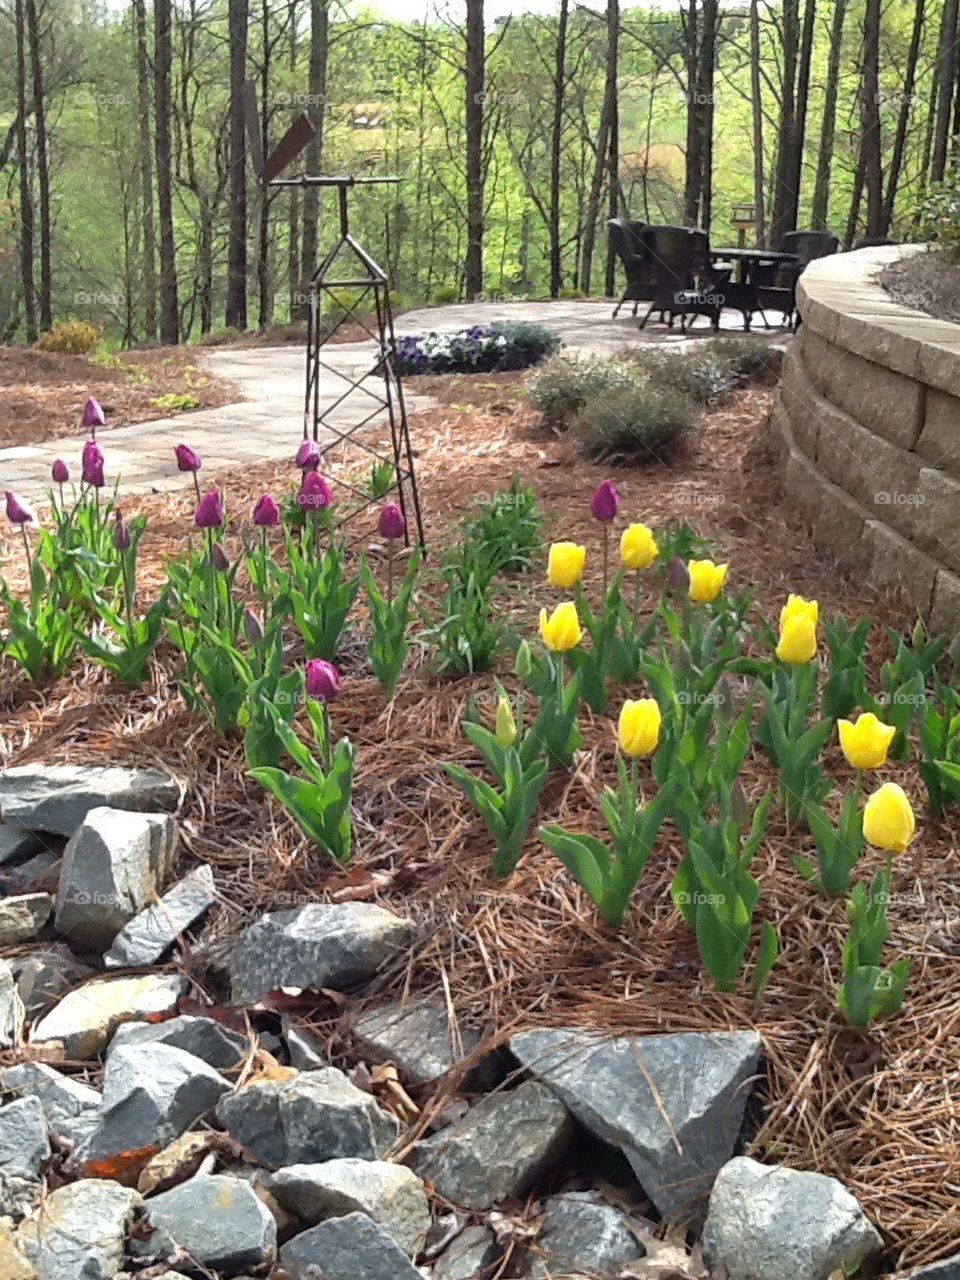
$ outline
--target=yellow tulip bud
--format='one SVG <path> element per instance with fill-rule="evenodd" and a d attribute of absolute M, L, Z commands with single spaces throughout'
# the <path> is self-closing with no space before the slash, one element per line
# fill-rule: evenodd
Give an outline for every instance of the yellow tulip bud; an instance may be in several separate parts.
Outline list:
<path fill-rule="evenodd" d="M 495 726 L 495 734 L 500 746 L 506 749 L 513 745 L 517 736 L 517 729 L 511 704 L 506 694 L 502 694 L 499 699 L 497 708 Z"/>
<path fill-rule="evenodd" d="M 624 754 L 634 758 L 650 756 L 655 751 L 659 741 L 662 717 L 658 703 L 651 698 L 636 700 L 626 700 L 622 706 L 618 723 L 618 741 L 620 749 Z"/>
<path fill-rule="evenodd" d="M 559 542 L 551 545 L 549 550 L 547 574 L 550 585 L 560 589 L 570 589 L 580 581 L 585 564 L 586 548 L 573 542 Z"/>
<path fill-rule="evenodd" d="M 582 637 L 582 633 L 576 607 L 573 602 L 565 602 L 558 605 L 549 616 L 546 609 L 541 609 L 539 622 L 541 637 L 548 648 L 555 653 L 564 653 L 578 645 Z"/>
<path fill-rule="evenodd" d="M 650 529 L 642 523 L 633 523 L 623 530 L 620 542 L 620 554 L 622 563 L 626 569 L 639 571 L 650 567 L 655 561 L 659 553 L 658 545 Z"/>
<path fill-rule="evenodd" d="M 724 585 L 728 570 L 728 564 L 717 564 L 709 559 L 689 561 L 687 567 L 689 578 L 689 597 L 692 602 L 699 604 L 711 603 L 718 597 Z"/>
<path fill-rule="evenodd" d="M 807 664 L 817 653 L 817 623 L 807 613 L 796 612 L 782 617 L 779 642 L 776 647 L 776 655 L 783 662 L 794 665 Z"/>
<path fill-rule="evenodd" d="M 866 840 L 872 845 L 892 853 L 904 853 L 915 832 L 915 817 L 909 800 L 902 788 L 896 783 L 888 782 L 872 793 L 865 804 L 863 816 L 863 830 Z"/>
<path fill-rule="evenodd" d="M 819 603 L 814 600 L 807 600 L 800 596 L 790 593 L 786 603 L 781 609 L 780 622 L 782 628 L 787 618 L 802 617 L 807 619 L 816 625 L 819 619 Z"/>
<path fill-rule="evenodd" d="M 874 769 L 882 767 L 886 762 L 888 752 L 896 732 L 896 728 L 882 723 L 872 711 L 860 715 L 855 723 L 845 719 L 838 720 L 838 730 L 841 747 L 849 764 L 858 769 Z"/>

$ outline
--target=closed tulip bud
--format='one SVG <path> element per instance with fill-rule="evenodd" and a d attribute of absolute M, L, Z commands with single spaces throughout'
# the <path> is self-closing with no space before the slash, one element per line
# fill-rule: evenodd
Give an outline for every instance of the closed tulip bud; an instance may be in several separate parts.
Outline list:
<path fill-rule="evenodd" d="M 306 662 L 306 690 L 308 695 L 322 702 L 329 703 L 336 699 L 341 689 L 341 678 L 338 669 L 331 663 L 324 660 L 317 659 Z"/>
<path fill-rule="evenodd" d="M 35 518 L 31 508 L 21 499 L 11 491 L 5 491 L 5 509 L 8 520 L 15 525 L 23 525 L 33 522 Z"/>
<path fill-rule="evenodd" d="M 530 677 L 533 667 L 533 660 L 531 648 L 527 640 L 523 640 L 518 647 L 514 668 L 515 673 L 520 680 L 526 682 Z"/>
<path fill-rule="evenodd" d="M 94 438 L 85 443 L 82 455 L 82 479 L 85 484 L 98 489 L 104 486 L 105 482 L 104 473 L 104 453 Z"/>
<path fill-rule="evenodd" d="M 838 734 L 844 755 L 851 766 L 863 770 L 880 768 L 886 763 L 888 752 L 896 733 L 896 727 L 885 725 L 872 711 L 860 715 L 855 722 L 844 719 L 838 720 Z"/>
<path fill-rule="evenodd" d="M 211 558 L 214 568 L 219 572 L 227 573 L 231 567 L 231 561 L 224 547 L 218 542 L 213 545 L 211 552 Z"/>
<path fill-rule="evenodd" d="M 296 457 L 296 466 L 304 471 L 314 471 L 319 467 L 321 459 L 319 444 L 311 439 L 304 439 L 299 448 Z"/>
<path fill-rule="evenodd" d="M 635 758 L 650 756 L 655 751 L 659 741 L 662 717 L 659 706 L 655 699 L 648 698 L 637 700 L 628 700 L 624 702 L 619 716 L 617 736 L 620 749 L 625 755 Z"/>
<path fill-rule="evenodd" d="M 787 602 L 782 606 L 780 616 L 781 627 L 788 618 L 801 617 L 807 619 L 817 625 L 819 618 L 819 603 L 814 600 L 807 600 L 800 596 L 790 593 Z"/>
<path fill-rule="evenodd" d="M 579 582 L 583 572 L 586 556 L 586 547 L 572 542 L 559 542 L 551 545 L 548 556 L 547 576 L 550 585 L 556 588 L 567 590 L 573 587 Z"/>
<path fill-rule="evenodd" d="M 739 779 L 735 779 L 730 792 L 730 814 L 734 821 L 742 828 L 746 826 L 750 816 L 749 806 L 745 792 Z"/>
<path fill-rule="evenodd" d="M 255 506 L 253 514 L 253 523 L 260 527 L 273 527 L 279 523 L 281 514 L 279 506 L 273 497 L 267 493 L 260 497 Z"/>
<path fill-rule="evenodd" d="M 318 471 L 309 471 L 305 474 L 299 496 L 299 503 L 306 509 L 316 511 L 326 509 L 332 503 L 332 493 L 329 483 Z"/>
<path fill-rule="evenodd" d="M 202 468 L 202 457 L 190 446 L 183 443 L 175 447 L 175 455 L 178 468 L 181 472 L 190 473 L 197 473 Z"/>
<path fill-rule="evenodd" d="M 902 788 L 897 783 L 887 782 L 869 796 L 865 805 L 863 816 L 863 830 L 866 840 L 873 846 L 892 853 L 904 853 L 913 837 L 916 825 L 914 814 L 909 800 Z"/>
<path fill-rule="evenodd" d="M 545 608 L 541 609 L 539 621 L 540 634 L 548 649 L 556 653 L 565 653 L 580 643 L 582 636 L 576 605 L 572 602 L 565 602 L 558 605 L 549 616 Z"/>
<path fill-rule="evenodd" d="M 655 562 L 659 552 L 657 543 L 649 527 L 641 523 L 633 523 L 623 530 L 620 542 L 620 555 L 623 566 L 627 569 L 638 571 L 648 568 Z"/>
<path fill-rule="evenodd" d="M 106 421 L 104 412 L 100 404 L 96 398 L 91 396 L 86 401 L 82 417 L 82 426 L 89 427 L 95 429 L 100 426 L 104 426 Z"/>
<path fill-rule="evenodd" d="M 51 470 L 52 481 L 58 485 L 66 484 L 70 478 L 70 471 L 68 466 L 64 460 L 60 459 L 56 459 L 53 464 Z"/>
<path fill-rule="evenodd" d="M 384 505 L 380 510 L 378 520 L 378 532 L 381 537 L 388 540 L 396 540 L 405 538 L 407 529 L 406 521 L 402 510 L 398 503 L 391 502 Z"/>
<path fill-rule="evenodd" d="M 802 665 L 811 661 L 817 652 L 817 625 L 815 617 L 808 612 L 797 610 L 791 613 L 785 612 L 781 619 L 780 635 L 776 649 L 776 655 L 782 661 L 791 665 Z"/>
<path fill-rule="evenodd" d="M 600 521 L 611 521 L 616 518 L 621 500 L 621 495 L 611 480 L 605 480 L 596 488 L 591 501 L 591 512 L 594 518 Z"/>
<path fill-rule="evenodd" d="M 689 597 L 692 602 L 699 604 L 711 603 L 716 600 L 723 588 L 728 570 L 728 564 L 717 564 L 708 558 L 701 560 L 690 560 L 687 565 L 687 571 L 689 575 Z"/>
<path fill-rule="evenodd" d="M 264 631 L 262 623 L 256 612 L 249 608 L 246 608 L 244 616 L 244 631 L 248 642 L 252 645 L 256 645 L 262 642 L 264 638 Z"/>
<path fill-rule="evenodd" d="M 123 552 L 129 550 L 132 544 L 132 537 L 130 528 L 120 511 L 116 511 L 113 540 L 116 550 Z"/>
<path fill-rule="evenodd" d="M 224 520 L 224 509 L 222 500 L 218 491 L 213 490 L 209 492 L 201 499 L 196 508 L 195 515 L 195 523 L 200 528 L 213 528 L 220 527 Z"/>
<path fill-rule="evenodd" d="M 681 557 L 673 557 L 669 563 L 667 573 L 668 586 L 675 592 L 687 592 L 690 584 L 690 577 L 686 563 Z"/>
<path fill-rule="evenodd" d="M 495 735 L 500 746 L 506 749 L 513 745 L 517 736 L 517 728 L 511 704 L 506 694 L 502 692 L 498 702 L 495 725 Z"/>

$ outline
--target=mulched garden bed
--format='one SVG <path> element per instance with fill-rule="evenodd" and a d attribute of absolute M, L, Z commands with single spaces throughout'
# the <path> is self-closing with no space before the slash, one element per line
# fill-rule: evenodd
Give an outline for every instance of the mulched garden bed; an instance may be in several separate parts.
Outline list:
<path fill-rule="evenodd" d="M 878 277 L 879 282 L 897 302 L 946 321 L 960 323 L 960 266 L 955 251 L 933 247 L 922 253 L 912 254 L 883 268 Z"/>

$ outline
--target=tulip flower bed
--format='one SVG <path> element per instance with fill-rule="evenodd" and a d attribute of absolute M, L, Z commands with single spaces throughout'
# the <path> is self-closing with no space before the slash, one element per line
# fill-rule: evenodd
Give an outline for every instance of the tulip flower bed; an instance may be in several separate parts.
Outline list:
<path fill-rule="evenodd" d="M 454 334 L 429 334 L 418 336 L 401 337 L 396 343 L 396 354 L 400 373 L 409 376 L 428 373 L 483 372 L 521 370 L 536 364 L 557 350 L 560 344 L 558 337 L 545 326 L 531 323 L 502 322 L 484 326 L 475 326 Z"/>
<path fill-rule="evenodd" d="M 950 886 L 960 787 L 958 676 L 946 644 L 837 578 L 765 502 L 766 473 L 746 470 L 728 442 L 757 407 L 747 397 L 702 429 L 711 457 L 663 478 L 624 470 L 613 485 L 542 432 L 526 410 L 441 423 L 420 445 L 431 547 L 428 559 L 404 551 L 402 512 L 382 504 L 360 552 L 344 546 L 333 519 L 336 490 L 307 446 L 293 495 L 283 472 L 202 484 L 202 460 L 187 448 L 170 460 L 194 478 L 193 495 L 117 505 L 105 496 L 110 457 L 88 447 L 76 503 L 69 475 L 57 473 L 49 518 L 37 519 L 13 497 L 9 605 L 19 648 L 7 652 L 5 704 L 11 759 L 108 759 L 162 763 L 190 781 L 190 854 L 214 865 L 223 902 L 188 956 L 214 994 L 220 945 L 254 912 L 316 899 L 379 901 L 418 920 L 424 942 L 392 984 L 452 992 L 457 1009 L 502 1034 L 517 1019 L 649 1031 L 757 1026 L 767 1050 L 752 1152 L 843 1177 L 907 1263 L 944 1254 L 959 1160 L 943 1143 L 960 1010 Z M 337 1006 L 321 995 L 294 1002 L 345 1065 Z M 466 479 L 493 498 L 479 509 L 462 509 Z"/>

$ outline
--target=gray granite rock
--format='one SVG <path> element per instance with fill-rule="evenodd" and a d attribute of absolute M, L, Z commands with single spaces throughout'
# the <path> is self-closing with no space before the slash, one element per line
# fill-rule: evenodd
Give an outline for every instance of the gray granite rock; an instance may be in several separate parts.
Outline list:
<path fill-rule="evenodd" d="M 273 1261 L 276 1253 L 277 1230 L 274 1218 L 248 1181 L 234 1176 L 200 1174 L 150 1199 L 144 1205 L 153 1230 L 148 1237 L 131 1242 L 137 1254 L 167 1256 L 174 1254 L 178 1246 L 204 1267 L 213 1269 L 224 1276 L 234 1276 L 243 1269 L 260 1267 Z"/>
<path fill-rule="evenodd" d="M 532 1280 L 547 1280 L 549 1276 L 583 1272 L 593 1275 L 616 1277 L 627 1264 L 638 1261 L 646 1255 L 646 1248 L 631 1229 L 629 1217 L 606 1202 L 594 1192 L 568 1192 L 550 1198 L 546 1201 L 544 1223 L 537 1243 L 539 1257 L 532 1252 L 524 1274 Z"/>
<path fill-rule="evenodd" d="M 11 1102 L 0 1108 L 0 1168 L 17 1175 L 37 1176 L 43 1164 L 51 1155 L 46 1119 L 42 1105 L 37 1097 L 28 1097 Z"/>
<path fill-rule="evenodd" d="M 928 1265 L 910 1273 L 904 1280 L 960 1280 L 960 1254 L 956 1254 L 951 1257 Z"/>
<path fill-rule="evenodd" d="M 555 1092 L 584 1126 L 602 1140 L 622 1150 L 649 1198 L 663 1215 L 698 1213 L 717 1171 L 732 1154 L 740 1132 L 751 1079 L 758 1064 L 762 1044 L 757 1033 L 686 1033 L 605 1040 L 571 1028 L 521 1033 L 510 1040 L 510 1048 L 523 1066 Z"/>
<path fill-rule="evenodd" d="M 62 855 L 51 848 L 44 848 L 22 862 L 7 865 L 0 870 L 0 891 L 7 895 L 19 895 L 44 892 L 55 893 L 58 882 L 62 861 Z"/>
<path fill-rule="evenodd" d="M 170 951 L 179 937 L 199 920 L 216 901 L 213 871 L 209 865 L 200 865 L 168 890 L 157 902 L 148 906 L 123 927 L 104 956 L 106 967 L 135 967 L 156 964 Z"/>
<path fill-rule="evenodd" d="M 285 1014 L 282 1020 L 283 1038 L 286 1044 L 291 1066 L 301 1070 L 308 1070 L 330 1065 L 318 1038 L 309 1031 L 294 1022 Z"/>
<path fill-rule="evenodd" d="M 486 1210 L 506 1198 L 525 1193 L 539 1176 L 559 1160 L 574 1130 L 568 1109 L 549 1089 L 536 1082 L 525 1082 L 514 1090 L 491 1094 L 469 1110 L 461 1120 L 419 1144 L 413 1159 L 414 1168 L 426 1179 L 432 1182 L 443 1197 L 469 1209 Z"/>
<path fill-rule="evenodd" d="M 234 1069 L 249 1051 L 250 1043 L 247 1038 L 212 1018 L 188 1015 L 182 1015 L 159 1022 L 129 1022 L 118 1028 L 110 1043 L 108 1054 L 112 1055 L 116 1049 L 133 1045 L 161 1044 L 170 1045 L 196 1057 L 218 1070 Z"/>
<path fill-rule="evenodd" d="M 711 1195 L 702 1243 L 708 1265 L 727 1268 L 730 1280 L 779 1280 L 788 1275 L 793 1280 L 826 1280 L 835 1272 L 853 1273 L 862 1261 L 883 1247 L 882 1238 L 863 1212 L 857 1200 L 837 1180 L 821 1174 L 763 1165 L 745 1156 L 730 1160 L 718 1173 Z"/>
<path fill-rule="evenodd" d="M 274 1168 L 295 1164 L 311 1164 L 344 1157 L 375 1159 L 383 1155 L 397 1137 L 400 1128 L 397 1119 L 378 1105 L 373 1097 L 357 1088 L 341 1071 L 330 1067 L 299 1073 L 288 1080 L 259 1080 L 221 1100 L 216 1113 L 231 1136 L 255 1158 Z"/>
<path fill-rule="evenodd" d="M 13 963 L 19 993 L 28 1019 L 34 1020 L 47 1012 L 69 991 L 80 985 L 93 975 L 94 971 L 76 959 L 65 944 L 57 943 L 17 958 Z"/>
<path fill-rule="evenodd" d="M 0 866 L 20 861 L 29 857 L 43 848 L 43 840 L 36 833 L 2 823 L 0 823 Z"/>
<path fill-rule="evenodd" d="M 36 1269 L 41 1280 L 113 1280 L 123 1266 L 125 1237 L 135 1209 L 142 1201 L 138 1193 L 111 1180 L 83 1179 L 58 1188 L 19 1226 L 16 1236 L 17 1244 Z"/>
<path fill-rule="evenodd" d="M 324 1280 L 422 1280 L 422 1276 L 395 1242 L 365 1214 L 353 1213 L 343 1217 L 328 1220 L 292 1238 L 280 1249 L 280 1262 L 294 1280 L 315 1280 L 318 1275 Z"/>
<path fill-rule="evenodd" d="M 433 1280 L 476 1280 L 491 1273 L 493 1265 L 502 1257 L 502 1251 L 493 1233 L 488 1227 L 476 1224 L 467 1226 L 443 1251 L 433 1264 Z"/>
<path fill-rule="evenodd" d="M 39 1176 L 17 1174 L 0 1168 L 0 1219 L 20 1220 L 32 1213 L 40 1201 L 43 1193 L 43 1184 Z"/>
<path fill-rule="evenodd" d="M 297 909 L 265 914 L 239 937 L 230 960 L 231 988 L 233 1003 L 252 1003 L 279 987 L 344 989 L 373 976 L 382 965 L 397 955 L 414 938 L 414 924 L 380 907 L 363 903 L 326 904 L 314 903 Z"/>
<path fill-rule="evenodd" d="M 175 779 L 156 770 L 110 766 L 74 765 L 23 765 L 0 772 L 0 815 L 5 823 L 23 829 L 72 836 L 92 809 L 102 807 L 125 811 L 174 813 L 180 804 L 181 786 Z"/>
<path fill-rule="evenodd" d="M 122 1151 L 153 1145 L 162 1148 L 188 1129 L 214 1106 L 230 1087 L 216 1070 L 192 1055 L 167 1044 L 148 1044 L 116 1047 L 108 1056 L 103 1080 L 103 1101 L 99 1122 L 80 1152 L 82 1160 L 103 1160 Z"/>
<path fill-rule="evenodd" d="M 0 900 L 0 945 L 11 945 L 34 939 L 46 924 L 53 910 L 53 898 L 47 893 L 36 893 L 14 896 L 8 896 Z"/>
<path fill-rule="evenodd" d="M 24 1009 L 17 987 L 11 962 L 0 959 L 0 1049 L 13 1046 L 16 1042 L 22 1027 L 24 1016 Z"/>
<path fill-rule="evenodd" d="M 5 1224 L 0 1224 L 0 1275 L 5 1280 L 38 1280 L 36 1271 L 17 1247 L 12 1234 Z"/>
<path fill-rule="evenodd" d="M 151 973 L 139 976 L 97 979 L 70 991 L 34 1028 L 31 1043 L 61 1046 L 66 1058 L 87 1059 L 101 1052 L 116 1029 L 123 1022 L 167 1015 L 173 1012 L 188 983 L 180 974 Z"/>
<path fill-rule="evenodd" d="M 431 1221 L 429 1206 L 422 1180 L 407 1167 L 382 1161 L 345 1158 L 314 1164 L 293 1165 L 279 1170 L 268 1179 L 267 1186 L 282 1206 L 310 1225 L 354 1212 L 366 1213 L 412 1258 L 422 1249 Z"/>
<path fill-rule="evenodd" d="M 461 1061 L 471 1056 L 482 1042 L 478 1030 L 465 1025 L 452 1026 L 444 1003 L 431 999 L 416 999 L 406 1002 L 393 1002 L 362 1012 L 352 1025 L 358 1049 L 373 1063 L 394 1062 L 403 1080 L 414 1085 L 431 1083 L 449 1072 Z"/>
<path fill-rule="evenodd" d="M 102 807 L 90 811 L 65 847 L 56 903 L 55 927 L 74 944 L 101 951 L 108 947 L 119 931 L 155 896 L 172 862 L 177 842 L 176 822 L 164 813 L 135 813 Z"/>
<path fill-rule="evenodd" d="M 101 1094 L 81 1081 L 62 1074 L 46 1064 L 37 1062 L 22 1062 L 4 1070 L 0 1075 L 0 1087 L 5 1095 L 20 1097 L 33 1097 L 39 1100 L 48 1126 L 55 1134 L 76 1144 L 86 1138 L 97 1121 L 101 1100 Z"/>

